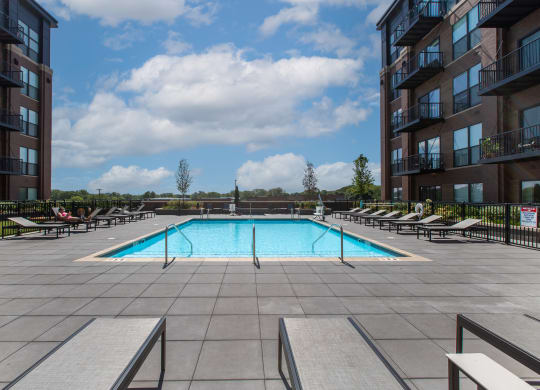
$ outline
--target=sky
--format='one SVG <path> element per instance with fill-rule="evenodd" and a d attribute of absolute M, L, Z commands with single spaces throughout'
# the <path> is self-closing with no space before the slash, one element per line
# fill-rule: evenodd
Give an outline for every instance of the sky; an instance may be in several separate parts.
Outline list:
<path fill-rule="evenodd" d="M 379 107 L 380 36 L 374 25 L 391 0 L 39 0 L 59 21 L 59 28 L 52 31 L 53 105 L 53 188 L 67 190 L 80 189 L 140 193 L 150 190 L 157 192 L 177 192 L 174 174 L 180 159 L 188 159 L 194 178 L 190 191 L 231 191 L 237 178 L 240 190 L 281 187 L 287 191 L 300 191 L 306 161 L 314 163 L 320 189 L 333 190 L 352 183 L 352 162 L 361 153 L 368 157 L 376 182 L 380 182 Z"/>

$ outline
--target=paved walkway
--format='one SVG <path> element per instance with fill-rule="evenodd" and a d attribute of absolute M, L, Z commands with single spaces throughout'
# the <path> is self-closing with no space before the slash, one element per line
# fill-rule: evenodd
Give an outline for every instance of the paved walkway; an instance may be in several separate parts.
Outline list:
<path fill-rule="evenodd" d="M 409 235 L 399 235 L 345 222 L 345 229 L 427 258 L 433 262 L 357 262 L 354 269 L 335 262 L 307 262 L 289 261 L 266 263 L 262 260 L 260 270 L 245 262 L 177 262 L 164 270 L 159 263 L 90 263 L 72 261 L 181 220 L 177 217 L 163 216 L 89 233 L 75 233 L 71 237 L 55 240 L 36 235 L 0 241 L 0 385 L 11 380 L 94 316 L 167 316 L 167 367 L 163 389 L 255 389 L 285 389 L 277 373 L 277 320 L 279 316 L 355 316 L 413 389 L 446 389 L 447 364 L 443 353 L 455 351 L 455 313 L 540 313 L 540 252 L 476 240 L 469 241 L 454 237 L 430 243 Z M 477 339 L 465 342 L 466 350 L 486 353 L 515 373 L 526 378 L 535 378 L 534 374 Z M 159 348 L 155 348 L 140 372 L 133 387 L 154 387 L 159 374 Z"/>

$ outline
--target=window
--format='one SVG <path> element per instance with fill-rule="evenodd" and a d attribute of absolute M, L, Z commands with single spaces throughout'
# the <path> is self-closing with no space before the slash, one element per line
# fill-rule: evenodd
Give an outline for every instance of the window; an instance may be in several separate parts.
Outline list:
<path fill-rule="evenodd" d="M 392 190 L 392 201 L 402 201 L 402 187 L 394 187 Z"/>
<path fill-rule="evenodd" d="M 31 71 L 26 68 L 21 66 L 22 76 L 22 80 L 24 84 L 22 91 L 23 94 L 36 100 L 39 100 L 39 79 L 37 74 Z"/>
<path fill-rule="evenodd" d="M 392 174 L 394 175 L 403 170 L 401 169 L 402 165 L 402 148 L 398 148 L 400 149 L 396 149 L 392 150 L 391 155 L 391 166 Z"/>
<path fill-rule="evenodd" d="M 536 181 L 523 181 L 521 191 L 521 201 L 524 203 L 540 203 L 540 180 Z"/>
<path fill-rule="evenodd" d="M 397 72 L 392 75 L 391 81 L 390 100 L 394 100 L 400 97 L 401 97 L 401 90 L 395 88 L 395 85 L 399 82 L 399 78 L 401 74 Z"/>
<path fill-rule="evenodd" d="M 522 128 L 527 127 L 535 126 L 540 124 L 540 105 L 526 109 L 522 111 L 520 116 L 521 126 Z"/>
<path fill-rule="evenodd" d="M 533 66 L 539 64 L 540 60 L 538 52 L 540 47 L 540 30 L 537 30 L 536 32 L 522 39 L 520 42 L 521 49 L 520 50 L 520 70 L 525 70 Z"/>
<path fill-rule="evenodd" d="M 479 83 L 479 72 L 481 68 L 481 63 L 480 63 L 467 70 L 469 71 L 464 72 L 453 79 L 453 88 L 454 110 L 454 114 L 473 106 L 480 104 L 481 99 L 478 95 Z"/>
<path fill-rule="evenodd" d="M 23 31 L 23 36 L 24 44 L 20 44 L 19 46 L 23 51 L 24 54 L 29 57 L 33 60 L 37 62 L 39 61 L 40 46 L 39 43 L 39 33 L 35 31 L 26 24 L 19 20 L 18 22 L 19 26 Z"/>
<path fill-rule="evenodd" d="M 19 200 L 37 200 L 38 196 L 38 193 L 37 188 L 27 187 L 20 187 L 19 190 Z"/>
<path fill-rule="evenodd" d="M 427 67 L 431 64 L 442 59 L 439 54 L 440 50 L 439 39 L 436 39 L 422 51 L 418 54 L 418 67 Z M 439 64 L 442 66 L 442 63 Z"/>
<path fill-rule="evenodd" d="M 402 109 L 401 108 L 391 113 L 391 129 L 394 131 L 401 126 L 403 121 L 402 122 L 403 117 L 402 113 Z"/>
<path fill-rule="evenodd" d="M 469 127 L 454 131 L 454 167 L 470 165 L 478 163 L 480 156 L 480 140 L 482 137 L 482 124 L 480 123 Z"/>
<path fill-rule="evenodd" d="M 22 133 L 29 136 L 38 137 L 38 128 L 39 124 L 38 121 L 38 113 L 34 111 L 21 106 L 20 109 L 20 113 L 22 117 L 23 121 L 23 129 Z"/>
<path fill-rule="evenodd" d="M 441 201 L 442 199 L 442 192 L 440 184 L 435 186 L 420 186 L 419 189 L 419 193 L 420 201 L 425 201 L 429 199 L 433 201 Z"/>
<path fill-rule="evenodd" d="M 483 202 L 483 183 L 475 183 L 471 184 L 458 184 L 454 185 L 454 202 L 462 202 L 469 203 L 467 202 L 478 203 Z"/>
<path fill-rule="evenodd" d="M 395 34 L 391 33 L 390 34 L 390 54 L 389 61 L 388 65 L 389 65 L 396 61 L 398 57 L 399 57 L 401 53 L 403 48 L 398 46 L 394 46 L 395 38 Z"/>
<path fill-rule="evenodd" d="M 23 147 L 20 147 L 20 158 L 23 162 L 22 167 L 22 175 L 38 176 L 38 151 L 36 150 Z"/>
<path fill-rule="evenodd" d="M 441 168 L 440 141 L 440 137 L 436 137 L 431 139 L 420 141 L 418 144 L 418 151 L 419 157 L 418 161 L 420 168 L 427 169 L 437 169 Z"/>
<path fill-rule="evenodd" d="M 479 43 L 481 39 L 481 34 L 480 29 L 477 28 L 478 18 L 478 6 L 475 6 L 462 18 L 455 23 L 452 27 L 453 51 L 453 59 L 456 59 L 464 54 Z"/>
<path fill-rule="evenodd" d="M 431 91 L 427 94 L 423 96 L 418 99 L 419 105 L 419 116 L 423 118 L 441 118 L 442 114 L 440 99 L 440 89 L 438 88 Z"/>

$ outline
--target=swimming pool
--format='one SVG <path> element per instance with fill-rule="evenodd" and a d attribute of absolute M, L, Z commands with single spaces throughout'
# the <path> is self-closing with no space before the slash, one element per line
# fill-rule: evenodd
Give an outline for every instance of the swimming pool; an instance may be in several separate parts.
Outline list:
<path fill-rule="evenodd" d="M 312 247 L 313 242 L 328 229 L 326 226 L 309 220 L 192 220 L 177 226 L 192 243 L 193 251 L 185 237 L 172 227 L 168 230 L 168 257 L 223 258 L 230 257 L 252 257 L 252 229 L 254 223 L 256 230 L 256 256 L 261 257 L 340 257 L 340 233 L 332 230 L 326 234 Z M 101 257 L 124 258 L 152 258 L 164 256 L 165 242 L 165 234 L 161 232 L 105 254 Z M 344 234 L 344 257 L 404 257 L 404 255 L 390 250 L 348 234 Z"/>

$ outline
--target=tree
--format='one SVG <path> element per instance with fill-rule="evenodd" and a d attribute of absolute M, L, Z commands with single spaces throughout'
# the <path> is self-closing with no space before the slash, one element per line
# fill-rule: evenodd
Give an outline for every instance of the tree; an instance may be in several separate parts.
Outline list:
<path fill-rule="evenodd" d="M 352 185 L 349 189 L 349 195 L 356 198 L 364 198 L 371 191 L 374 180 L 373 176 L 368 166 L 368 158 L 361 154 L 359 156 L 353 163 L 354 164 L 353 169 L 354 174 L 353 178 Z"/>
<path fill-rule="evenodd" d="M 177 189 L 182 195 L 182 205 L 184 205 L 185 195 L 188 191 L 193 181 L 193 177 L 191 175 L 189 164 L 186 159 L 182 159 L 179 161 L 178 168 L 176 175 Z"/>
<path fill-rule="evenodd" d="M 236 207 L 238 207 L 240 199 L 240 193 L 237 185 L 235 185 L 234 196 L 234 203 Z"/>
<path fill-rule="evenodd" d="M 318 182 L 315 171 L 314 166 L 311 162 L 308 161 L 306 167 L 304 171 L 304 177 L 302 182 L 304 189 L 306 193 L 311 194 L 315 193 L 317 190 L 317 182 Z"/>

